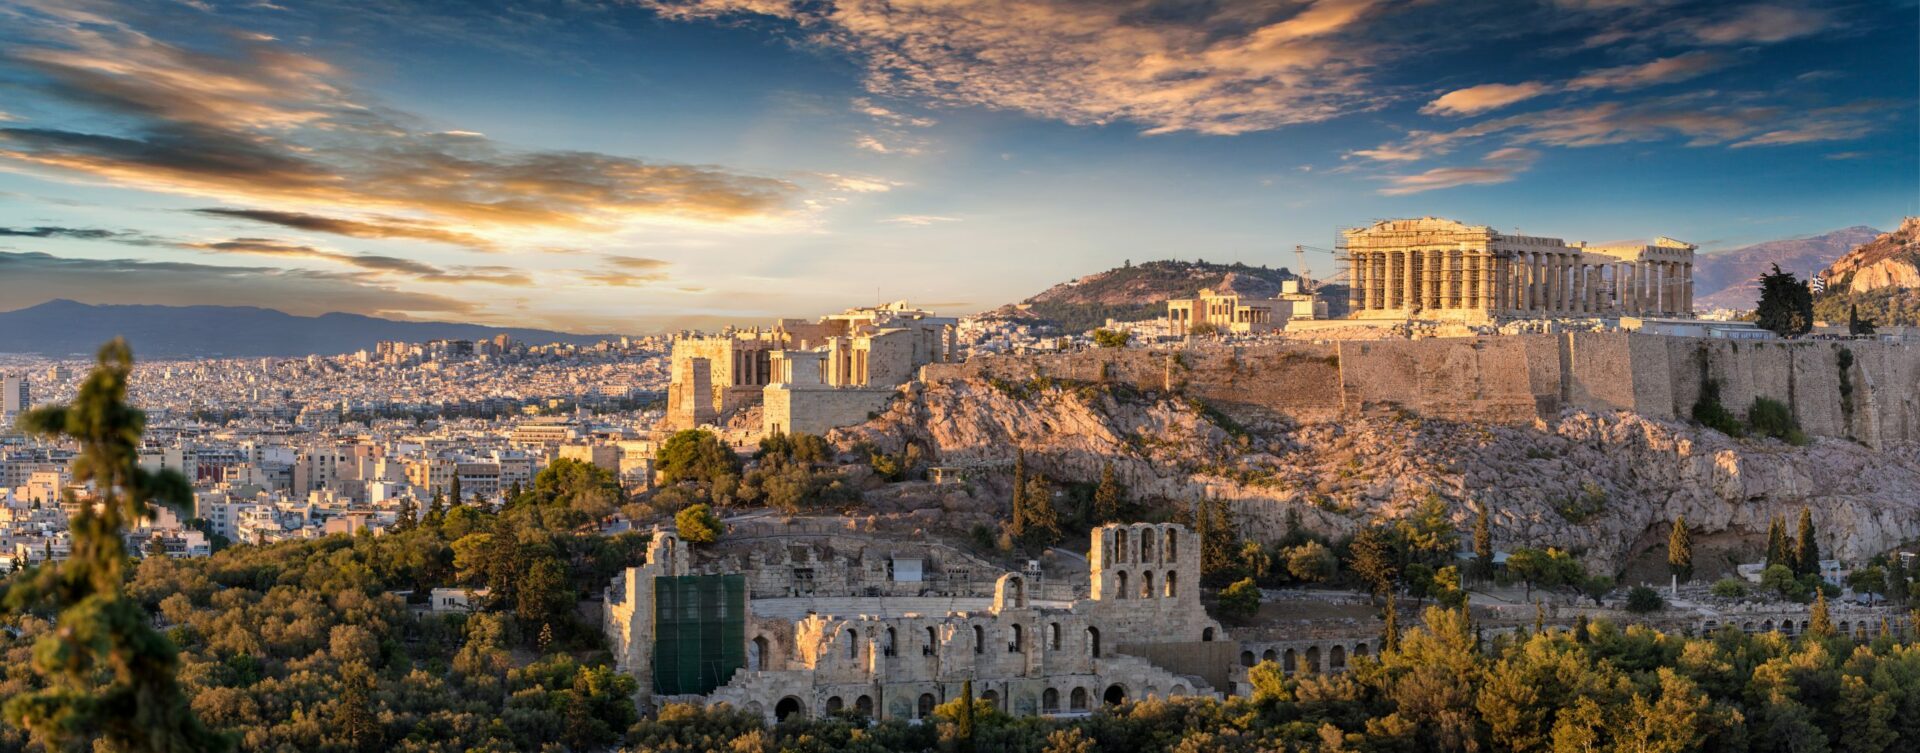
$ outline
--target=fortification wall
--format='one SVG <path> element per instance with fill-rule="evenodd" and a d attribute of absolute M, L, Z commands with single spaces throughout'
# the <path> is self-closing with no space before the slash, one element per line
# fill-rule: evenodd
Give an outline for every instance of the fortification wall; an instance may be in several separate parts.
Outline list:
<path fill-rule="evenodd" d="M 1721 404 L 1743 419 L 1757 396 L 1785 402 L 1809 435 L 1854 439 L 1875 447 L 1920 440 L 1920 349 L 1898 344 L 1852 341 L 1755 342 L 1619 333 L 1572 333 L 1397 341 L 1348 341 L 1325 345 L 1281 343 L 1244 346 L 1199 345 L 1171 352 L 1141 349 L 1099 349 L 1052 355 L 978 357 L 963 363 L 927 365 L 922 377 L 930 382 L 969 377 L 1024 381 L 1035 378 L 1124 383 L 1145 390 L 1166 390 L 1192 396 L 1240 421 L 1269 416 L 1316 421 L 1402 409 L 1442 419 L 1515 423 L 1554 417 L 1565 407 L 1594 411 L 1627 410 L 1660 419 L 1688 418 L 1707 377 L 1719 383 Z"/>

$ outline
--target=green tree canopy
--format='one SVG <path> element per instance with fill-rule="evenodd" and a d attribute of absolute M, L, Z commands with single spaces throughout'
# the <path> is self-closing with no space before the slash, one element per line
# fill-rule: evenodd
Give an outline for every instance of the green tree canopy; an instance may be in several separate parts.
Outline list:
<path fill-rule="evenodd" d="M 1760 277 L 1761 297 L 1756 310 L 1757 325 L 1784 337 L 1794 337 L 1810 332 L 1814 320 L 1813 299 L 1808 284 L 1790 272 L 1781 271 L 1777 263 L 1772 265 L 1772 271 Z"/>

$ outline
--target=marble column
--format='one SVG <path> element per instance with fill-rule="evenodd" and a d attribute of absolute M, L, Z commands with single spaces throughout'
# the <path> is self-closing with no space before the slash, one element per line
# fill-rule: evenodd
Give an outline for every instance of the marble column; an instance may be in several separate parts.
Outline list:
<path fill-rule="evenodd" d="M 1683 292 L 1682 297 L 1683 305 L 1682 315 L 1692 318 L 1695 314 L 1693 298 L 1694 294 L 1694 287 L 1693 266 L 1692 261 L 1682 264 L 1683 272 Z"/>
<path fill-rule="evenodd" d="M 1418 297 L 1418 290 L 1416 273 L 1416 266 L 1417 252 L 1407 251 L 1402 253 L 1403 273 L 1400 288 L 1402 292 L 1402 308 L 1410 312 L 1417 307 Z"/>

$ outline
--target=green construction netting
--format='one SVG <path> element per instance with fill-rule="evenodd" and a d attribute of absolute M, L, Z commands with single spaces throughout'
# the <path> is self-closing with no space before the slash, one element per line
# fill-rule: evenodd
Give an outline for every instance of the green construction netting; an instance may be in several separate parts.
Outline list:
<path fill-rule="evenodd" d="M 655 694 L 706 694 L 727 682 L 736 670 L 745 666 L 746 585 L 742 575 L 655 577 L 655 591 L 653 679 Z"/>

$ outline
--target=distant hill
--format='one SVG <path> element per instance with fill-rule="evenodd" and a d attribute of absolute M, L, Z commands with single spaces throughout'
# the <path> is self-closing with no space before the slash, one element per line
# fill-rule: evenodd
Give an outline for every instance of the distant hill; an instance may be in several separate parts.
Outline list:
<path fill-rule="evenodd" d="M 1104 325 L 1106 320 L 1137 321 L 1163 315 L 1166 299 L 1194 296 L 1203 288 L 1236 292 L 1246 297 L 1267 298 L 1277 295 L 1283 281 L 1297 279 L 1295 274 L 1284 268 L 1253 267 L 1242 263 L 1228 264 L 1176 261 L 1154 261 L 1112 269 L 1056 285 L 1021 302 L 988 313 L 1013 318 L 1025 318 L 1051 322 L 1072 333 Z"/>
<path fill-rule="evenodd" d="M 1757 278 L 1777 262 L 1782 269 L 1806 279 L 1845 255 L 1850 249 L 1872 240 L 1882 232 L 1866 226 L 1855 226 L 1811 237 L 1770 241 L 1740 248 L 1697 255 L 1695 262 L 1696 308 L 1703 311 L 1718 309 L 1746 310 L 1755 307 L 1758 299 Z"/>
<path fill-rule="evenodd" d="M 607 338 L 603 335 L 580 335 L 525 328 L 503 328 L 457 323 L 400 321 L 343 313 L 306 317 L 258 307 L 128 305 L 92 305 L 61 299 L 22 309 L 0 313 L 0 353 L 26 353 L 56 356 L 92 354 L 101 343 L 117 335 L 126 336 L 138 356 L 175 358 L 331 355 L 372 348 L 379 340 L 483 339 L 504 333 L 519 341 L 534 344 L 560 342 L 588 344 Z"/>
<path fill-rule="evenodd" d="M 1856 306 L 1860 316 L 1883 325 L 1920 325 L 1920 217 L 1908 217 L 1896 231 L 1880 235 L 1858 246 L 1820 272 L 1826 283 L 1826 292 L 1816 297 L 1816 319 L 1837 323 L 1846 321 Z"/>

